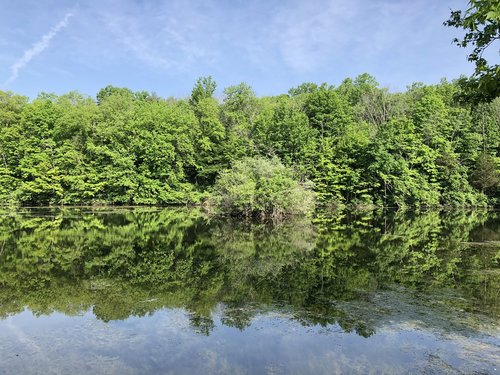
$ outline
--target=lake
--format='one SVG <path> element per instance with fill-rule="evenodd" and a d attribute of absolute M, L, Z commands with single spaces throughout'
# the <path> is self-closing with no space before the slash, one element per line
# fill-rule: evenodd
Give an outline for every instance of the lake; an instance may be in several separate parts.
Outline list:
<path fill-rule="evenodd" d="M 264 223 L 208 218 L 198 209 L 112 208 L 0 209 L 0 374 L 320 374 L 351 373 L 500 374 L 500 212 L 488 211 L 436 211 L 410 212 L 378 211 L 319 213 L 311 219 L 295 219 L 282 223 Z"/>

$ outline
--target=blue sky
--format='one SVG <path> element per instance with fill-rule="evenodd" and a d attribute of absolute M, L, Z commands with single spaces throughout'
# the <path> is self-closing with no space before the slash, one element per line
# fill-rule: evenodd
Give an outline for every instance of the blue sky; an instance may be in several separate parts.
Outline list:
<path fill-rule="evenodd" d="M 461 35 L 459 31 L 441 26 L 452 9 L 466 9 L 466 0 L 257 0 L 253 1 L 231 0 L 160 0 L 150 1 L 128 0 L 82 0 L 78 2 L 58 0 L 0 0 L 0 90 L 9 90 L 33 97 L 42 91 L 61 94 L 73 90 L 92 95 L 108 84 L 155 92 L 161 96 L 185 97 L 189 95 L 197 76 L 213 75 L 218 84 L 218 94 L 224 87 L 244 81 L 253 87 L 258 95 L 272 95 L 282 93 L 303 82 L 326 82 L 338 85 L 343 79 L 367 72 L 375 76 L 382 85 L 394 91 L 401 90 L 413 82 L 436 83 L 441 77 L 454 78 L 472 72 L 473 66 L 466 59 L 466 51 L 451 44 L 452 37 Z"/>

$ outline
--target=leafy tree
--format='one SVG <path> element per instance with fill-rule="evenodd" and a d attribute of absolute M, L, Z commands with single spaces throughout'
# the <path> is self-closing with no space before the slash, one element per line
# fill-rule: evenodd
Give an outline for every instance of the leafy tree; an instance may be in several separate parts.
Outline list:
<path fill-rule="evenodd" d="M 0 200 L 7 202 L 16 201 L 16 194 L 20 181 L 16 170 L 23 151 L 20 145 L 23 138 L 20 123 L 21 116 L 24 108 L 28 102 L 28 98 L 9 92 L 0 91 Z"/>
<path fill-rule="evenodd" d="M 284 95 L 271 99 L 266 103 L 261 103 L 262 107 L 260 113 L 255 122 L 255 126 L 253 132 L 253 136 L 259 148 L 261 153 L 267 156 L 278 156 L 288 166 L 294 165 L 299 168 L 306 165 L 308 159 L 314 151 L 317 132 L 310 127 L 308 118 L 302 110 L 298 102 Z"/>
<path fill-rule="evenodd" d="M 211 203 L 220 213 L 225 214 L 277 218 L 287 215 L 310 213 L 314 206 L 314 193 L 305 185 L 300 183 L 293 178 L 293 171 L 285 166 L 277 159 L 269 159 L 257 158 L 245 158 L 234 163 L 231 169 L 222 172 L 216 182 Z"/>
<path fill-rule="evenodd" d="M 126 88 L 120 88 L 109 85 L 98 91 L 96 96 L 98 104 L 100 104 L 104 101 L 111 96 L 120 96 L 125 97 L 129 99 L 133 99 L 134 98 L 134 94 L 130 89 Z"/>
<path fill-rule="evenodd" d="M 258 113 L 258 101 L 251 87 L 243 83 L 225 88 L 223 94 L 223 101 L 221 109 L 221 118 L 226 130 L 226 137 L 224 141 L 224 147 L 225 159 L 231 161 L 247 156 L 253 155 L 255 150 L 251 133 L 255 119 Z"/>
<path fill-rule="evenodd" d="M 194 173 L 194 178 L 196 182 L 202 185 L 213 185 L 218 172 L 229 165 L 225 152 L 226 129 L 220 119 L 221 109 L 219 103 L 213 98 L 208 97 L 198 101 L 193 109 L 198 121 L 199 134 L 195 135 L 195 148 L 196 152 L 195 161 L 196 170 Z"/>
<path fill-rule="evenodd" d="M 202 77 L 198 78 L 194 87 L 191 94 L 190 103 L 195 106 L 197 104 L 203 99 L 212 98 L 217 86 L 216 82 L 212 79 L 211 75 L 207 77 Z"/>
<path fill-rule="evenodd" d="M 498 190 L 500 187 L 500 168 L 497 161 L 492 157 L 485 153 L 481 154 L 476 163 L 475 167 L 471 176 L 471 180 L 472 184 L 483 192 L 490 190 Z"/>
<path fill-rule="evenodd" d="M 310 94 L 307 98 L 305 103 L 304 110 L 309 119 L 310 125 L 319 132 L 319 137 L 332 136 L 338 136 L 342 134 L 346 125 L 354 120 L 352 110 L 347 101 L 334 90 L 322 87 L 317 91 Z"/>
<path fill-rule="evenodd" d="M 309 94 L 315 92 L 320 88 L 317 84 L 310 82 L 305 82 L 307 83 L 303 83 L 295 88 L 293 88 L 289 89 L 288 94 L 292 96 L 296 96 L 304 94 Z"/>
<path fill-rule="evenodd" d="M 449 19 L 443 23 L 444 25 L 462 29 L 466 32 L 462 40 L 455 38 L 454 42 L 460 47 L 466 48 L 472 46 L 473 50 L 468 56 L 468 60 L 475 63 L 475 72 L 473 76 L 469 78 L 464 78 L 460 81 L 465 89 L 465 94 L 474 102 L 491 101 L 500 95 L 500 66 L 497 64 L 489 65 L 486 59 L 483 55 L 486 49 L 500 40 L 500 2 L 497 0 L 470 0 L 468 3 L 468 9 L 464 11 L 458 10 L 452 11 Z"/>

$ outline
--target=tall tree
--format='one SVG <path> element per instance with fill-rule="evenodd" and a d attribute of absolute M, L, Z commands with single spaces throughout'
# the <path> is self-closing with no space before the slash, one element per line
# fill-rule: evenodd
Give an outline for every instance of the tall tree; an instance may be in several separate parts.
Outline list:
<path fill-rule="evenodd" d="M 194 87 L 191 94 L 190 101 L 191 105 L 195 105 L 202 100 L 208 98 L 212 98 L 217 86 L 216 82 L 212 79 L 211 75 L 207 77 L 202 77 L 198 78 Z"/>

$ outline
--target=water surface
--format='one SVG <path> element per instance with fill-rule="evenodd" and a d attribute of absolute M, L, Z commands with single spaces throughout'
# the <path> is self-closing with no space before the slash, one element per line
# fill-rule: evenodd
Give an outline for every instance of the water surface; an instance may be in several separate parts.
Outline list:
<path fill-rule="evenodd" d="M 499 212 L 465 211 L 409 213 L 376 211 L 355 213 L 318 214 L 316 218 L 289 221 L 281 224 L 248 223 L 208 219 L 197 209 L 28 209 L 0 211 L 0 374 L 100 373 L 113 374 L 187 374 L 191 373 L 266 374 L 400 373 L 497 374 L 500 361 L 500 216 Z"/>

